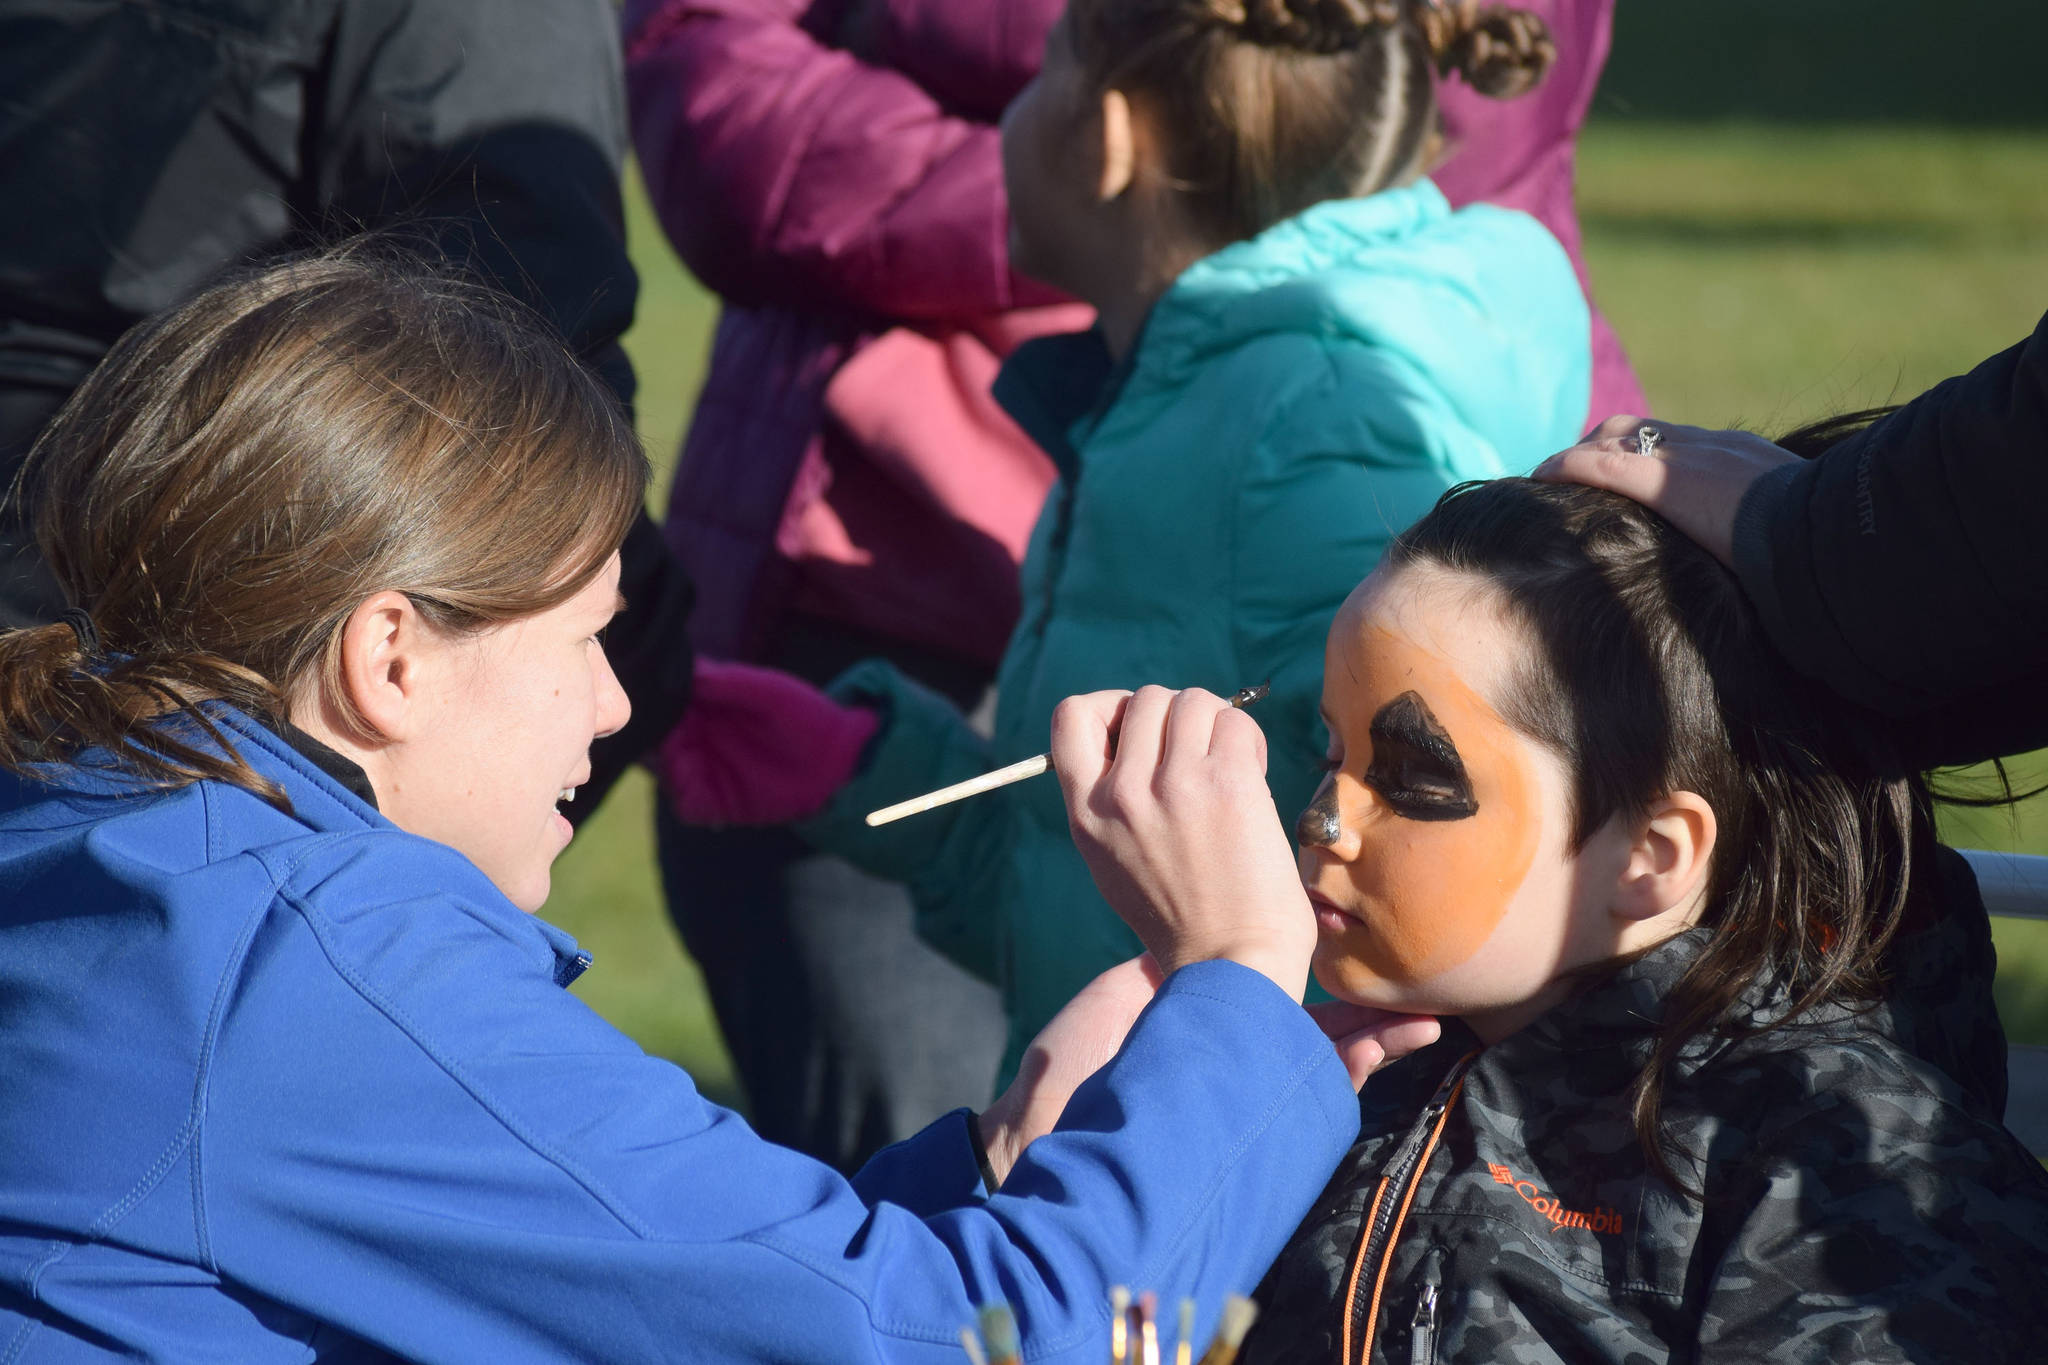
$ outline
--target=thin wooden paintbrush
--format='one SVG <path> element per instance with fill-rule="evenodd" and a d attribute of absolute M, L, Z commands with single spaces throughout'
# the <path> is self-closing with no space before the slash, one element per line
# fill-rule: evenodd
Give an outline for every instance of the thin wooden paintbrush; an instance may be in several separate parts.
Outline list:
<path fill-rule="evenodd" d="M 1148 1291 L 1139 1297 L 1137 1314 L 1140 1349 L 1140 1365 L 1161 1365 L 1156 1318 L 1157 1295 Z"/>
<path fill-rule="evenodd" d="M 1156 1318 L 1157 1296 L 1149 1292 L 1134 1298 L 1125 1286 L 1113 1286 L 1110 1292 L 1112 1335 L 1110 1365 L 1162 1365 L 1160 1334 Z M 979 1310 L 979 1332 L 972 1326 L 961 1329 L 958 1337 L 971 1365 L 1021 1365 L 1020 1335 L 1014 1314 L 1007 1305 L 997 1301 Z M 1217 1334 L 1197 1365 L 1233 1365 L 1259 1310 L 1249 1298 L 1233 1294 L 1226 1299 Z M 1196 1314 L 1195 1301 L 1185 1298 L 1180 1301 L 1174 1365 L 1191 1365 Z"/>
<path fill-rule="evenodd" d="M 864 817 L 868 826 L 878 826 L 1043 774 L 1051 769 L 1051 753 L 1044 753 L 958 783 L 877 810 Z M 1270 692 L 1270 681 L 1244 688 L 1231 697 L 1228 704 L 1234 708 L 1242 709 L 1265 697 Z"/>
<path fill-rule="evenodd" d="M 1244 1340 L 1258 1314 L 1257 1306 L 1247 1297 L 1232 1295 L 1226 1300 L 1218 1333 L 1201 1359 L 1200 1365 L 1233 1365 Z"/>
<path fill-rule="evenodd" d="M 986 1345 L 989 1365 L 1021 1365 L 1021 1349 L 1016 1319 L 1011 1309 L 1004 1303 L 995 1303 L 982 1307 L 979 1316 L 981 1335 Z"/>

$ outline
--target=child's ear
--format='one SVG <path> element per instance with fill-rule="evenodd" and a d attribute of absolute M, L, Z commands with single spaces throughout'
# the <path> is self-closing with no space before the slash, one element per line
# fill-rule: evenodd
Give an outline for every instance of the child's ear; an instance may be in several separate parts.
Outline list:
<path fill-rule="evenodd" d="M 1135 136 L 1131 105 L 1123 93 L 1114 89 L 1106 89 L 1101 96 L 1100 134 L 1102 139 L 1100 169 L 1097 191 L 1099 201 L 1106 203 L 1118 198 L 1131 186 L 1135 173 Z"/>
<path fill-rule="evenodd" d="M 1647 921 L 1677 910 L 1690 913 L 1705 888 L 1718 829 L 1713 809 L 1700 795 L 1680 790 L 1660 797 L 1636 823 L 1627 862 L 1618 880 L 1612 908 L 1617 917 L 1630 921 Z"/>

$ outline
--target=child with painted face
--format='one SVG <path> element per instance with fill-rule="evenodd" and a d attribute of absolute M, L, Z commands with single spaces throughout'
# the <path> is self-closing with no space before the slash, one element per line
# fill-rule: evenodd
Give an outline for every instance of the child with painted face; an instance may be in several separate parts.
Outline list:
<path fill-rule="evenodd" d="M 807 831 L 824 844 L 913 887 L 926 936 L 1004 988 L 1011 1054 L 1086 981 L 1139 946 L 1090 881 L 1053 783 L 1023 784 L 874 831 L 860 823 L 867 811 L 1045 750 L 1053 709 L 1067 696 L 1157 683 L 1227 694 L 1270 678 L 1256 717 L 1270 745 L 1269 779 L 1283 809 L 1299 809 L 1318 781 L 1320 645 L 1329 617 L 1398 531 L 1457 481 L 1525 470 L 1582 421 L 1590 364 L 1585 304 L 1562 248 L 1532 217 L 1485 205 L 1454 211 L 1425 173 L 1437 148 L 1436 80 L 1451 70 L 1498 97 L 1530 89 L 1555 51 L 1541 23 L 1522 11 L 1397 0 L 1073 0 L 1048 40 L 1042 70 L 1006 113 L 1002 136 L 1014 262 L 1096 307 L 1095 330 L 1026 343 L 1003 366 L 995 395 L 1060 468 L 1021 567 L 1022 613 L 1000 666 L 992 737 L 888 668 L 864 667 L 840 679 L 836 694 L 883 716 L 860 771 Z"/>
<path fill-rule="evenodd" d="M 1315 977 L 1345 1001 L 1444 1016 L 1444 1038 L 1374 1077 L 1363 1094 L 1363 1135 L 1266 1280 L 1249 1361 L 2013 1360 L 2027 1357 L 2048 1330 L 2048 1177 L 2000 1124 L 2004 1045 L 1989 998 L 1989 926 L 1961 860 L 1931 843 L 1924 788 L 1895 762 L 1881 729 L 1796 675 L 1770 649 L 1733 576 L 1657 516 L 1611 493 L 1511 479 L 1457 488 L 1397 540 L 1330 626 L 1323 668 L 1328 775 L 1298 822 L 1299 868 L 1319 925 Z"/>

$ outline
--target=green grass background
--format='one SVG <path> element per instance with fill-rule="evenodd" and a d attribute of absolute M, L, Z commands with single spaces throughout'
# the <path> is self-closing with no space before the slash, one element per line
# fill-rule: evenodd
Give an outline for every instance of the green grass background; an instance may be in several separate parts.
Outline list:
<path fill-rule="evenodd" d="M 1888 106 L 1919 118 L 1911 127 L 1814 116 L 1812 92 L 1782 88 L 1801 50 L 1788 39 L 1747 51 L 1715 51 L 1726 79 L 1703 83 L 1664 55 L 1694 36 L 1674 6 L 1623 3 L 1609 79 L 1580 149 L 1579 199 L 1595 293 L 1633 355 L 1657 413 L 1683 421 L 1775 431 L 1833 412 L 1904 399 L 2025 336 L 2048 305 L 2048 115 L 2037 74 L 2020 95 L 1972 93 L 1964 83 L 1897 95 Z M 695 972 L 662 910 L 653 866 L 649 782 L 637 773 L 613 794 L 558 864 L 548 915 L 579 936 L 597 961 L 576 989 L 598 1010 L 649 1048 L 688 1067 L 709 1095 L 736 1102 L 732 1073 Z M 658 469 L 656 508 L 701 375 L 717 306 L 670 253 L 636 183 L 629 190 L 629 235 L 644 292 L 627 346 L 640 376 L 639 424 Z M 2048 924 L 1998 923 L 2001 1008 L 2015 1040 L 2048 1042 Z M 2008 812 L 1952 811 L 1944 816 L 1947 835 L 1963 845 L 2048 853 L 2048 798 Z M 1882 31 L 1869 4 L 1756 5 L 1759 13 L 1803 12 L 1808 30 L 1852 9 Z M 1879 54 L 1910 51 L 1909 7 L 1890 4 L 1891 43 L 1857 40 Z M 1763 110 L 1769 121 L 1726 122 L 1724 108 Z M 2016 771 L 2048 778 L 2048 762 L 2026 761 Z M 1673 83 L 1693 89 L 1692 107 L 1667 92 Z M 1836 82 L 1862 99 L 1871 81 Z M 1734 28 L 1724 6 L 1713 8 L 1714 24 Z"/>

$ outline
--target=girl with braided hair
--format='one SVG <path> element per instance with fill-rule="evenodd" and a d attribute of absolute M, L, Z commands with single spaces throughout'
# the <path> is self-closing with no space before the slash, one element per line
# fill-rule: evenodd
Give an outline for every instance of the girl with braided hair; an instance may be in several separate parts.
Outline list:
<path fill-rule="evenodd" d="M 823 845 L 911 886 L 926 936 L 1005 991 L 1012 1067 L 1037 1026 L 1098 972 L 1139 950 L 1090 882 L 1053 784 L 1026 784 L 874 831 L 860 817 L 900 799 L 1045 750 L 1053 707 L 1070 694 L 1156 683 L 1228 691 L 1270 678 L 1257 716 L 1270 744 L 1269 781 L 1283 809 L 1306 801 L 1318 778 L 1322 628 L 1391 537 L 1456 482 L 1524 471 L 1583 422 L 1590 367 L 1587 308 L 1566 252 L 1532 217 L 1486 205 L 1454 211 L 1425 173 L 1443 142 L 1435 87 L 1448 71 L 1501 98 L 1535 87 L 1554 54 L 1545 26 L 1525 12 L 1392 0 L 1073 0 L 1048 40 L 1042 71 L 1005 114 L 1003 146 L 1015 266 L 1095 306 L 1096 328 L 1028 342 L 1004 364 L 995 395 L 1060 470 L 1022 565 L 1023 612 L 998 673 L 993 738 L 889 667 L 864 663 L 834 683 L 837 699 L 881 716 L 858 771 L 807 829 Z"/>
<path fill-rule="evenodd" d="M 690 632 L 701 660 L 690 712 L 659 761 L 675 812 L 659 829 L 670 910 L 705 974 L 758 1129 L 849 1167 L 867 1147 L 911 1133 L 931 1110 L 986 1097 L 1006 1032 L 997 995 L 914 938 L 910 892 L 799 843 L 780 822 L 816 811 L 852 765 L 867 729 L 804 720 L 818 683 L 877 656 L 971 712 L 989 687 L 1019 613 L 1018 567 L 1055 470 L 988 394 L 997 366 L 1024 339 L 1086 328 L 1091 312 L 1011 268 L 997 119 L 1034 73 L 1064 0 L 631 0 L 622 10 L 638 163 L 670 240 L 694 275 L 722 298 L 721 318 L 668 503 L 666 531 L 698 591 Z M 1529 212 L 1577 256 L 1572 147 L 1605 59 L 1612 0 L 1520 0 L 1543 19 L 1441 35 L 1472 47 L 1438 91 L 1448 158 L 1431 172 L 1453 206 L 1482 201 Z M 1596 309 L 1590 416 L 1649 410 L 1633 374 Z M 1547 37 L 1557 54 L 1540 86 L 1511 101 L 1478 93 L 1535 68 L 1515 54 Z"/>

